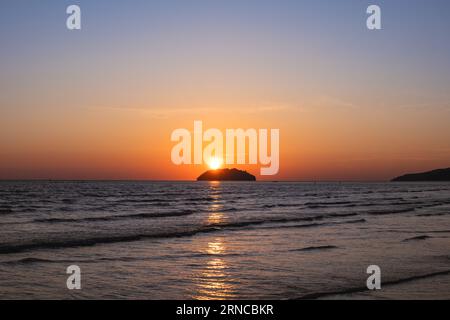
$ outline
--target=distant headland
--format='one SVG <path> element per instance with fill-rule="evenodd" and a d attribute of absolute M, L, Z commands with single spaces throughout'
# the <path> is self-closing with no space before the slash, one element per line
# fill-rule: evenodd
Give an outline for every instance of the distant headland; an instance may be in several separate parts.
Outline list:
<path fill-rule="evenodd" d="M 406 174 L 395 178 L 390 181 L 397 182 L 402 182 L 425 181 L 450 181 L 450 168 L 445 168 L 447 169 L 439 169 L 427 172 L 419 173 Z"/>
<path fill-rule="evenodd" d="M 245 171 L 242 171 L 234 168 L 232 169 L 225 169 L 209 170 L 205 172 L 197 178 L 197 181 L 256 181 L 256 177 L 252 175 Z"/>

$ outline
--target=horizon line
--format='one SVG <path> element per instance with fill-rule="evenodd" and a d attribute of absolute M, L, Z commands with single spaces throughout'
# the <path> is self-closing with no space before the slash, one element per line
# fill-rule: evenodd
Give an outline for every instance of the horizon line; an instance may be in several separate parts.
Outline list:
<path fill-rule="evenodd" d="M 59 178 L 55 179 L 51 178 L 37 178 L 1 179 L 0 177 L 0 182 L 33 182 L 31 181 L 40 182 L 84 182 L 204 182 L 202 181 L 198 181 L 195 179 L 184 180 L 182 179 L 99 179 L 95 178 L 77 179 L 73 179 Z M 257 180 L 251 182 L 286 182 L 313 183 L 358 183 L 372 183 L 389 182 L 393 182 L 390 180 L 360 180 L 356 179 L 352 180 L 351 179 L 335 180 L 324 180 L 320 179 L 314 180 L 305 180 L 297 179 L 289 180 L 283 179 L 279 180 L 273 179 L 275 180 Z M 247 182 L 245 181 L 222 181 L 218 180 L 218 182 Z"/>

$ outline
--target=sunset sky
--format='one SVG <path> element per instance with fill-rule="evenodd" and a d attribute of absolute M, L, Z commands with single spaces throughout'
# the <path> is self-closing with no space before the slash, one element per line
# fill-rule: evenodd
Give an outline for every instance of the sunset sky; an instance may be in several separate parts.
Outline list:
<path fill-rule="evenodd" d="M 450 166 L 450 4 L 449 0 L 371 0 L 304 0 L 207 0 L 119 1 L 1 0 L 0 5 L 0 179 L 195 179 L 207 166 L 175 166 L 170 159 L 173 142 L 169 141 L 173 130 L 179 128 L 193 129 L 193 120 L 202 120 L 205 128 L 280 128 L 280 172 L 277 176 L 258 177 L 260 166 L 237 166 L 257 175 L 258 179 L 281 180 L 384 180 L 403 173 Z M 82 11 L 82 31 L 66 30 L 66 7 L 71 4 L 79 4 Z M 366 7 L 377 3 L 382 9 L 382 30 L 372 32 L 366 28 Z"/>

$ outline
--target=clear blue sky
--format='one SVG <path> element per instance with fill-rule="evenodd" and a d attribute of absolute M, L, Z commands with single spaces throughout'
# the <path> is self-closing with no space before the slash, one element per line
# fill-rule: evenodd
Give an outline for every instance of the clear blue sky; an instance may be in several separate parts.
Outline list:
<path fill-rule="evenodd" d="M 356 86 L 362 82 L 358 75 L 364 72 L 385 83 L 383 89 L 391 87 L 390 81 L 400 81 L 397 76 L 387 77 L 384 71 L 388 69 L 404 75 L 402 81 L 411 82 L 411 86 L 423 86 L 440 94 L 447 89 L 450 76 L 450 41 L 448 41 L 450 2 L 445 0 L 409 0 L 373 1 L 353 0 L 340 1 L 330 0 L 312 1 L 240 0 L 215 1 L 203 0 L 162 1 L 134 0 L 129 1 L 97 0 L 93 1 L 27 0 L 2 0 L 0 4 L 1 76 L 2 88 L 9 80 L 24 74 L 36 76 L 45 69 L 47 73 L 64 68 L 75 77 L 82 69 L 91 68 L 94 74 L 125 63 L 132 69 L 145 68 L 157 75 L 180 67 L 195 68 L 196 63 L 209 63 L 220 70 L 219 62 L 233 64 L 237 63 L 256 72 L 268 65 L 276 67 L 284 78 L 296 81 L 291 73 L 300 63 L 310 78 L 318 77 L 323 82 L 326 78 L 339 86 L 331 75 L 352 74 Z M 373 34 L 365 28 L 365 10 L 369 4 L 379 4 L 382 9 L 383 30 Z M 65 28 L 65 7 L 70 4 L 79 4 L 82 9 L 82 32 L 70 33 Z M 420 74 L 425 81 L 413 81 Z M 323 68 L 330 71 L 327 78 L 324 70 L 316 71 Z"/>

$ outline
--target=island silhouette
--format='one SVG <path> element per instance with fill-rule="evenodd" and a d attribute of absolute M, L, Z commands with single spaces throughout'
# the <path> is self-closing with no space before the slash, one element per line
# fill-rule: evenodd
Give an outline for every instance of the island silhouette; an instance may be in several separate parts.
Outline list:
<path fill-rule="evenodd" d="M 197 181 L 256 181 L 256 177 L 245 171 L 239 170 L 235 168 L 231 169 L 225 169 L 209 170 L 200 175 L 197 179 Z"/>
<path fill-rule="evenodd" d="M 450 168 L 447 168 L 443 169 L 438 169 L 426 172 L 406 174 L 395 178 L 390 181 L 397 182 L 402 182 L 425 181 L 450 181 Z"/>

